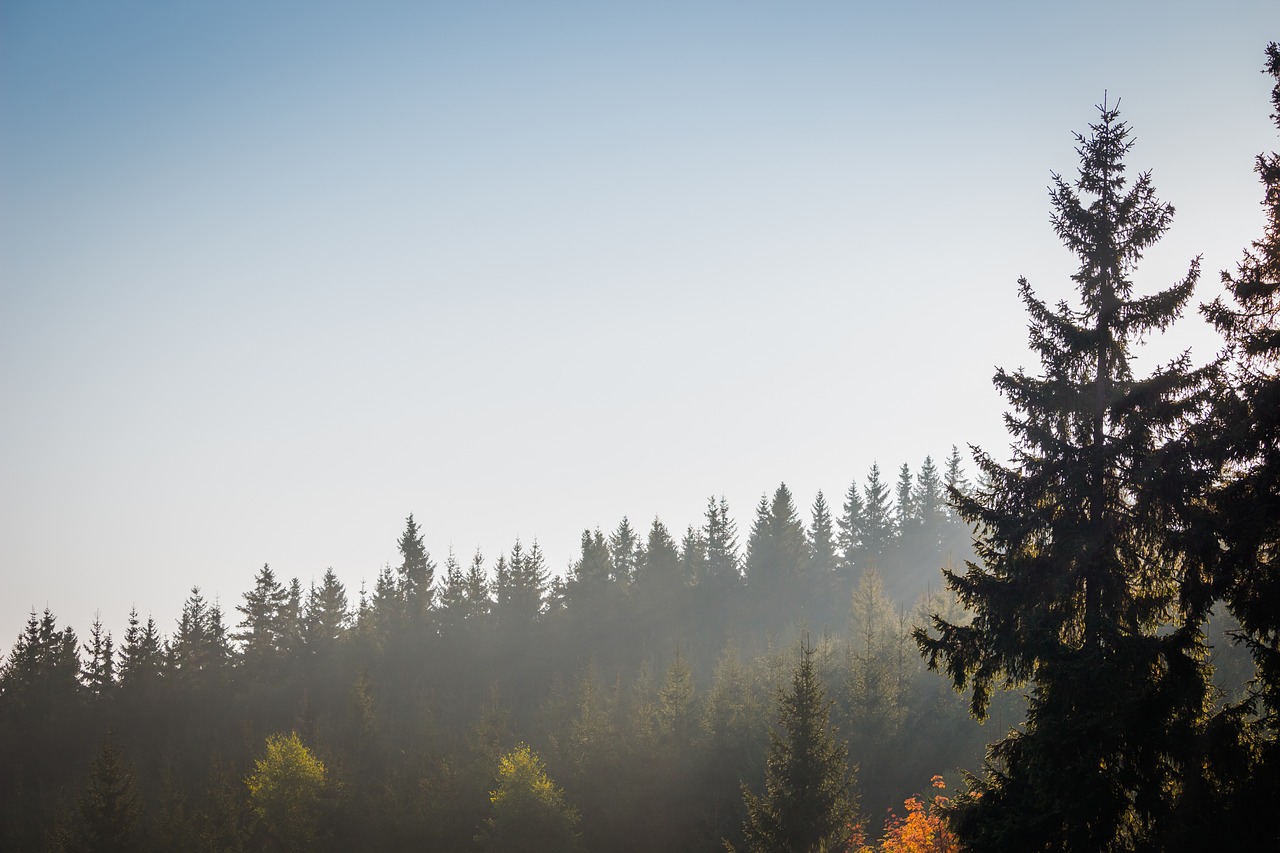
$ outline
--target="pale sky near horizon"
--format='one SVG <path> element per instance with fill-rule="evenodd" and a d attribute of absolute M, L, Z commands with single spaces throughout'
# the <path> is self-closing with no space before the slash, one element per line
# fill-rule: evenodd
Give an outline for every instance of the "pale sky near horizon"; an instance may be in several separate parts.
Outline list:
<path fill-rule="evenodd" d="M 332 565 L 352 597 L 395 553 L 405 515 L 415 513 L 438 564 L 452 545 L 462 561 L 537 539 L 557 573 L 573 559 L 583 528 L 613 529 L 624 514 L 643 532 L 657 514 L 678 538 L 714 495 L 726 494 L 744 539 L 758 498 L 786 480 L 805 516 L 819 488 L 837 511 L 845 489 L 877 460 L 886 476 L 971 442 L 1003 455 L 1003 403 L 989 382 L 996 366 L 1032 368 L 1015 281 L 1024 274 L 1045 298 L 1069 297 L 1073 261 L 1051 232 L 1046 188 L 1052 171 L 1075 175 L 1074 132 L 1086 132 L 1105 90 L 1133 130 L 1132 171 L 1151 169 L 1160 197 L 1178 208 L 1173 228 L 1135 276 L 1141 291 L 1169 285 L 1203 255 L 1202 302 L 1262 228 L 1254 156 L 1279 148 L 1261 68 L 1266 42 L 1280 39 L 1280 8 L 1259 2 L 907 3 L 6 3 L 0 6 L 0 654 L 8 650 L 31 610 L 48 607 L 85 637 L 96 610 L 118 639 L 131 605 L 169 632 L 192 585 L 233 613 L 263 563 L 306 584 Z M 1188 347 L 1203 362 L 1219 344 L 1192 313 L 1144 361 Z"/>

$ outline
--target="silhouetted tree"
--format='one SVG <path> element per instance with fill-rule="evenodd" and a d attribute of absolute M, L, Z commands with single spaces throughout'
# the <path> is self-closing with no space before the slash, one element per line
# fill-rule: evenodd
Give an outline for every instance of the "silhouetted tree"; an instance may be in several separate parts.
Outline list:
<path fill-rule="evenodd" d="M 1203 310 L 1229 343 L 1234 362 L 1230 388 L 1219 395 L 1204 438 L 1216 463 L 1224 466 L 1230 475 L 1212 499 L 1213 518 L 1204 525 L 1212 534 L 1211 549 L 1222 549 L 1213 591 L 1222 595 L 1253 658 L 1256 676 L 1243 707 L 1228 711 L 1224 723 L 1242 711 L 1257 752 L 1246 771 L 1236 773 L 1234 802 L 1218 829 L 1227 844 L 1241 850 L 1270 844 L 1271 821 L 1259 819 L 1280 797 L 1280 152 L 1258 155 L 1254 168 L 1263 184 L 1264 235 L 1252 243 L 1234 272 L 1221 273 L 1230 300 L 1219 297 Z M 1280 130 L 1280 44 L 1273 42 L 1267 46 L 1264 71 L 1276 79 L 1271 96 L 1273 121 Z"/>
<path fill-rule="evenodd" d="M 771 732 L 764 796 L 744 790 L 748 814 L 744 829 L 747 848 L 754 853 L 819 853 L 840 850 L 851 840 L 856 818 L 856 806 L 846 748 L 835 739 L 829 719 L 830 704 L 818 679 L 813 659 L 815 649 L 805 643 L 789 689 L 779 697 L 779 729 Z"/>
<path fill-rule="evenodd" d="M 1173 209 L 1157 200 L 1147 172 L 1126 186 L 1123 158 L 1133 145 L 1116 109 L 1104 106 L 1089 138 L 1079 137 L 1080 171 L 1074 187 L 1055 174 L 1051 193 L 1055 231 L 1081 263 L 1074 277 L 1082 306 L 1051 308 L 1036 298 L 1024 278 L 1019 287 L 1030 318 L 1030 343 L 1041 359 L 1042 376 L 997 371 L 994 382 L 1015 409 L 1006 419 L 1015 440 L 1013 463 L 1007 468 L 980 451 L 976 456 L 988 485 L 957 502 L 963 517 L 979 526 L 978 556 L 963 575 L 948 572 L 948 582 L 975 617 L 968 625 L 934 619 L 935 636 L 919 629 L 916 638 L 931 667 L 944 669 L 958 688 L 972 688 L 971 712 L 985 715 L 995 686 L 1030 682 L 1027 724 L 994 746 L 987 772 L 956 812 L 960 836 L 973 850 L 1127 850 L 1159 838 L 1182 786 L 1197 784 L 1196 739 L 1209 695 L 1199 614 L 1183 609 L 1177 593 L 1189 563 L 1180 547 L 1185 508 L 1201 497 L 1206 484 L 1178 436 L 1202 403 L 1206 377 L 1183 356 L 1144 379 L 1133 377 L 1131 348 L 1143 335 L 1169 326 L 1191 295 L 1198 274 L 1195 262 L 1182 282 L 1153 296 L 1135 297 L 1130 276 L 1141 255 L 1168 229 Z"/>

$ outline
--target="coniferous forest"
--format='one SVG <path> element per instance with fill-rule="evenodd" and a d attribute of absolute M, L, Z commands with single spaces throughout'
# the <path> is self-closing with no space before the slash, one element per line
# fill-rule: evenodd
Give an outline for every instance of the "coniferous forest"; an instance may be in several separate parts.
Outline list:
<path fill-rule="evenodd" d="M 657 518 L 582 532 L 580 553 L 563 576 L 552 571 L 535 539 L 472 555 L 432 550 L 432 522 L 409 515 L 372 589 L 346 589 L 331 569 L 315 580 L 279 577 L 265 564 L 239 600 L 224 607 L 193 588 L 177 619 L 132 611 L 123 636 L 60 624 L 52 609 L 32 613 L 0 666 L 0 850 L 85 850 L 798 851 L 1272 850 L 1278 834 L 1267 810 L 1280 795 L 1280 153 L 1257 157 L 1266 223 L 1207 304 L 1195 305 L 1200 259 L 1164 288 L 1143 278 L 1141 260 L 1171 226 L 1173 210 L 1131 158 L 1134 136 L 1112 102 L 1078 138 L 1079 165 L 1050 184 L 1050 223 L 1075 263 L 1073 303 L 1038 298 L 1033 276 L 1019 282 L 1035 367 L 998 370 L 993 383 L 1007 401 L 1011 457 L 979 447 L 856 475 L 843 496 L 797 496 L 780 483 L 748 511 L 712 496 L 700 524 L 676 531 Z M 1221 334 L 1222 352 L 1207 362 L 1185 355 L 1139 369 L 1142 344 L 1196 311 Z M 1275 78 L 1271 112 L 1280 130 L 1280 45 L 1270 44 L 1264 70 Z"/>

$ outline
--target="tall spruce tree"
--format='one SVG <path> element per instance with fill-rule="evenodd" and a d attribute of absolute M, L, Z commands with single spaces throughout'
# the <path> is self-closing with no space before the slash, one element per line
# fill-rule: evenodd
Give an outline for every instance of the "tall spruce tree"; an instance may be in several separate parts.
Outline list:
<path fill-rule="evenodd" d="M 806 643 L 801 646 L 800 660 L 788 688 L 779 698 L 779 726 L 769 734 L 771 742 L 767 761 L 765 794 L 758 796 L 744 789 L 748 815 L 743 829 L 747 847 L 753 853 L 822 853 L 846 849 L 856 822 L 856 801 L 852 792 L 852 777 L 847 760 L 847 748 L 834 737 L 830 719 L 831 702 L 826 698 L 813 660 L 815 649 Z"/>
<path fill-rule="evenodd" d="M 1159 848 L 1166 842 L 1180 793 L 1197 783 L 1196 736 L 1205 714 L 1208 688 L 1199 614 L 1181 606 L 1178 589 L 1193 566 L 1182 548 L 1186 509 L 1206 486 L 1179 436 L 1202 403 L 1207 371 L 1193 369 L 1186 354 L 1142 379 L 1130 368 L 1135 343 L 1147 333 L 1164 329 L 1178 317 L 1198 278 L 1195 261 L 1183 281 L 1151 296 L 1135 296 L 1130 276 L 1143 253 L 1167 231 L 1174 210 L 1158 200 L 1148 172 L 1127 183 L 1123 160 L 1133 144 L 1117 110 L 1104 104 L 1088 138 L 1079 135 L 1080 176 L 1071 184 L 1054 174 L 1051 194 L 1054 230 L 1081 263 L 1073 276 L 1082 306 L 1047 306 L 1020 280 L 1020 294 L 1030 316 L 1030 343 L 1041 359 L 1042 376 L 999 370 L 993 381 L 1013 406 L 1006 420 L 1015 442 L 1013 462 L 1007 467 L 978 450 L 985 485 L 971 496 L 951 493 L 963 517 L 978 525 L 977 556 L 964 575 L 948 572 L 948 583 L 975 616 L 969 626 L 933 618 L 934 634 L 918 629 L 915 637 L 931 668 L 943 668 L 958 688 L 972 688 L 971 712 L 982 717 L 997 686 L 1030 683 L 1026 724 L 992 747 L 985 778 L 971 780 L 975 793 L 956 810 L 956 826 L 971 849 L 1093 851 Z"/>
<path fill-rule="evenodd" d="M 742 578 L 737 536 L 737 525 L 730 515 L 726 497 L 721 496 L 718 503 L 714 497 L 709 498 L 703 530 L 706 543 L 708 592 L 719 595 L 733 591 L 740 586 Z"/>
<path fill-rule="evenodd" d="M 862 527 L 860 533 L 860 546 L 859 561 L 862 567 L 873 566 L 883 570 L 894 543 L 895 528 L 892 516 L 888 485 L 883 481 L 878 463 L 874 463 L 870 470 L 863 491 Z"/>
<path fill-rule="evenodd" d="M 420 619 L 433 605 L 435 566 L 423 544 L 423 535 L 412 514 L 406 518 L 405 529 L 397 545 L 402 557 L 401 565 L 397 569 L 400 591 L 410 619 Z"/>
<path fill-rule="evenodd" d="M 842 508 L 842 516 L 837 520 L 839 553 L 839 567 L 846 585 L 851 584 L 856 571 L 860 570 L 860 565 L 865 508 L 856 478 L 849 486 Z"/>
<path fill-rule="evenodd" d="M 1255 169 L 1264 186 L 1264 234 L 1247 249 L 1234 274 L 1224 270 L 1221 277 L 1230 299 L 1218 299 L 1203 310 L 1229 343 L 1234 357 L 1231 388 L 1217 398 L 1214 416 L 1208 423 L 1207 442 L 1231 475 L 1214 495 L 1212 528 L 1222 552 L 1215 587 L 1240 625 L 1239 635 L 1251 651 L 1255 666 L 1253 689 L 1243 709 L 1250 718 L 1257 755 L 1241 781 L 1239 797 L 1225 823 L 1237 833 L 1247 828 L 1271 829 L 1256 817 L 1271 808 L 1280 792 L 1280 152 L 1257 156 Z M 1264 71 L 1276 79 L 1271 95 L 1273 121 L 1280 130 L 1280 43 L 1268 44 Z M 1254 846 L 1249 839 L 1237 837 L 1238 849 Z"/>

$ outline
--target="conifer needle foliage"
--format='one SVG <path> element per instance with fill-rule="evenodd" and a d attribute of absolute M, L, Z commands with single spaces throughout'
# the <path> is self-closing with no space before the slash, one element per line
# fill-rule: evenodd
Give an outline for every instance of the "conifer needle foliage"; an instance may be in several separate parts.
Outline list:
<path fill-rule="evenodd" d="M 1200 571 L 1187 546 L 1187 511 L 1207 490 L 1207 476 L 1184 440 L 1185 427 L 1204 407 L 1212 368 L 1194 368 L 1186 354 L 1144 376 L 1135 375 L 1133 360 L 1141 338 L 1165 329 L 1180 316 L 1198 277 L 1198 258 L 1181 281 L 1151 295 L 1136 294 L 1132 276 L 1141 257 L 1170 227 L 1174 208 L 1157 199 L 1149 172 L 1128 180 L 1124 159 L 1134 144 L 1116 108 L 1103 105 L 1089 136 L 1078 136 L 1079 173 L 1072 183 L 1055 174 L 1050 191 L 1055 232 L 1080 263 L 1073 279 L 1079 304 L 1047 305 L 1023 278 L 1018 287 L 1028 314 L 1030 343 L 1040 360 L 1039 373 L 999 370 L 993 382 L 1012 407 L 1005 419 L 1013 440 L 1011 464 L 1005 465 L 980 450 L 975 456 L 987 482 L 971 496 L 951 493 L 959 510 L 978 530 L 976 562 L 963 574 L 947 572 L 948 583 L 974 615 L 971 625 L 933 618 L 933 631 L 917 630 L 916 639 L 931 668 L 943 669 L 958 688 L 972 690 L 971 711 L 982 717 L 997 687 L 1030 685 L 1027 722 L 992 748 L 985 778 L 973 780 L 973 795 L 955 810 L 962 840 L 976 850 L 1128 850 L 1154 843 L 1173 821 L 1179 794 L 1199 771 L 1191 743 L 1205 716 L 1208 692 L 1200 608 L 1187 606 L 1179 593 Z"/>

